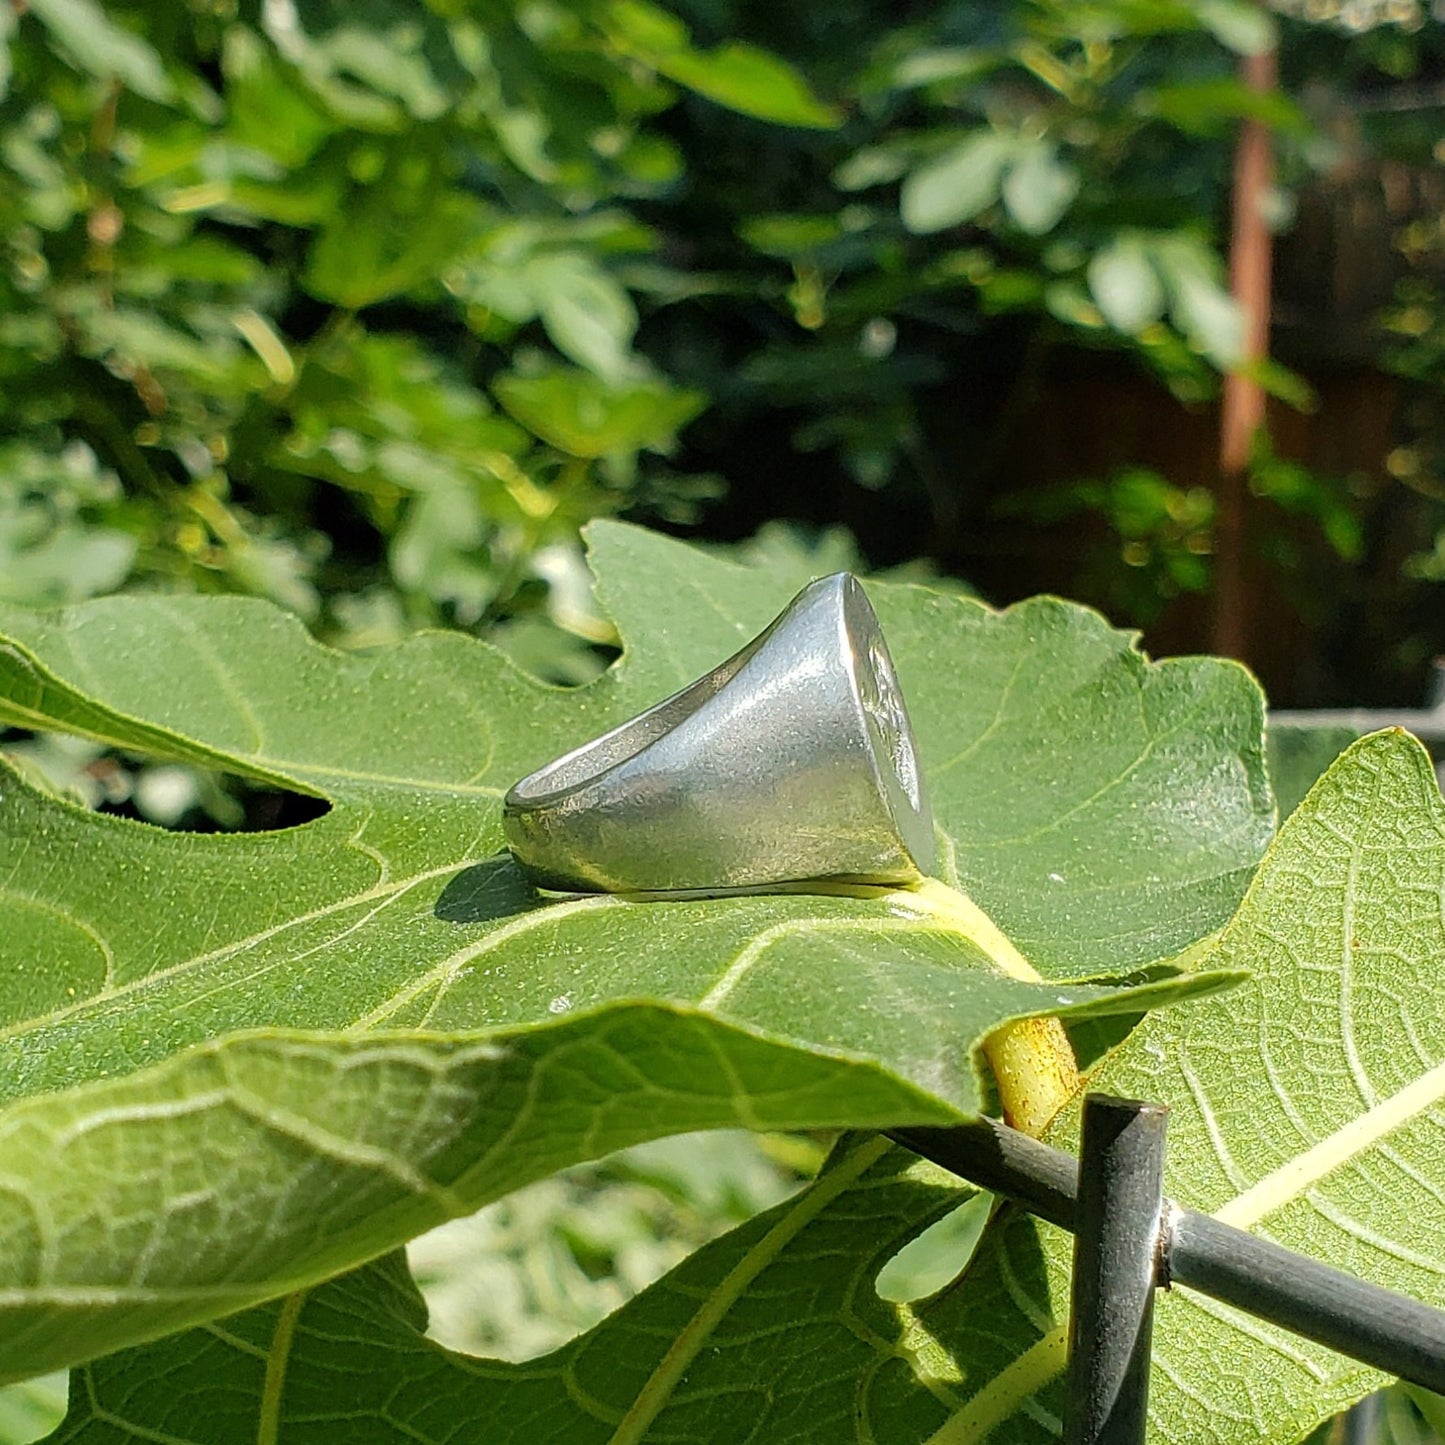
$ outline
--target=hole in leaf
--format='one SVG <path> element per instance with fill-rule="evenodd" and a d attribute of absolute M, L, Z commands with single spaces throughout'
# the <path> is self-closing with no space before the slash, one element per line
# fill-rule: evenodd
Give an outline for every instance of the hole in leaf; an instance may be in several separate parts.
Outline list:
<path fill-rule="evenodd" d="M 411 1242 L 407 1257 L 429 1309 L 429 1336 L 446 1347 L 489 1358 L 521 1361 L 546 1354 L 592 1327 L 706 1243 L 786 1198 L 807 1179 L 795 1166 L 791 1139 L 721 1131 L 658 1139 L 534 1183 L 466 1218 L 455 1220 Z"/>
<path fill-rule="evenodd" d="M 485 633 L 486 639 L 506 654 L 522 670 L 540 681 L 556 686 L 570 688 L 584 686 L 596 680 L 620 654 L 620 648 L 609 642 L 586 638 L 564 628 L 538 612 L 523 612 L 496 624 Z"/>
<path fill-rule="evenodd" d="M 897 1252 L 880 1270 L 875 1280 L 875 1291 L 881 1299 L 893 1303 L 908 1304 L 937 1294 L 959 1276 L 972 1260 L 994 1207 L 995 1196 L 981 1191 L 974 1194 L 960 1206 L 936 1221 Z"/>
<path fill-rule="evenodd" d="M 9 730 L 0 734 L 0 751 L 37 789 L 95 811 L 145 822 L 170 830 L 201 833 L 270 831 L 297 826 L 326 814 L 331 805 L 324 799 L 262 784 L 216 770 L 157 760 L 70 735 Z"/>

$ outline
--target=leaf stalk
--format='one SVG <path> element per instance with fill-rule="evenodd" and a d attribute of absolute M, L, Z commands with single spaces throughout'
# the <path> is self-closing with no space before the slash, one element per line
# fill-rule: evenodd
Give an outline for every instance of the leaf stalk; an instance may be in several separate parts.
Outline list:
<path fill-rule="evenodd" d="M 1082 1082 L 1072 1045 L 1059 1018 L 1034 1016 L 1005 1025 L 985 1038 L 983 1049 L 994 1075 L 1005 1120 L 1014 1128 L 1038 1138 L 1054 1116 L 1079 1090 Z M 1029 982 L 1043 982 L 1042 977 L 984 910 L 964 893 L 930 877 L 896 895 L 900 902 L 923 909 L 979 948 L 1002 974 Z"/>

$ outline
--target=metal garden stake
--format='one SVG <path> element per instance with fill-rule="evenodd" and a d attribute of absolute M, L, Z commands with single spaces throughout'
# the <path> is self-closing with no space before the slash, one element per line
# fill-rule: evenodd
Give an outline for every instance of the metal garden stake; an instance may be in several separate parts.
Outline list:
<path fill-rule="evenodd" d="M 1136 1445 L 1145 1435 L 1155 1285 L 1160 1256 L 1167 1111 L 1161 1106 L 1091 1094 L 1084 1101 L 1069 1336 L 1069 1374 L 1063 1445 Z"/>

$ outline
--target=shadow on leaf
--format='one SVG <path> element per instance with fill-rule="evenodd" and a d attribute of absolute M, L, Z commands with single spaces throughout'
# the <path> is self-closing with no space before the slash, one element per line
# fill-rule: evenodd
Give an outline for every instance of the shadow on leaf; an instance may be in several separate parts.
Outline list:
<path fill-rule="evenodd" d="M 480 923 L 514 915 L 545 905 L 546 900 L 534 889 L 510 853 L 502 852 L 483 862 L 464 869 L 451 878 L 436 902 L 434 913 L 439 920 L 456 923 Z"/>

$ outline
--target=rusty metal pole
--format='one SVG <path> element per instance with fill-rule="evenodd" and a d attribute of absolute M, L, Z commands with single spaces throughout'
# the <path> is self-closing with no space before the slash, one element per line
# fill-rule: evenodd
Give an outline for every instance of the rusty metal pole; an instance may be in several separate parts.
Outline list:
<path fill-rule="evenodd" d="M 1248 661 L 1250 637 L 1247 586 L 1245 567 L 1247 478 L 1251 444 L 1266 421 L 1266 392 L 1255 378 L 1234 372 L 1226 376 L 1223 384 L 1217 502 L 1215 606 L 1211 645 L 1213 652 Z M 1269 353 L 1272 274 L 1272 237 L 1264 213 L 1264 202 L 1274 177 L 1273 143 L 1267 126 L 1250 118 L 1242 123 L 1234 155 L 1229 262 L 1231 293 L 1245 318 L 1244 362 L 1264 361 Z M 1277 52 L 1272 48 L 1241 60 L 1240 81 L 1255 93 L 1274 90 L 1277 79 Z"/>

